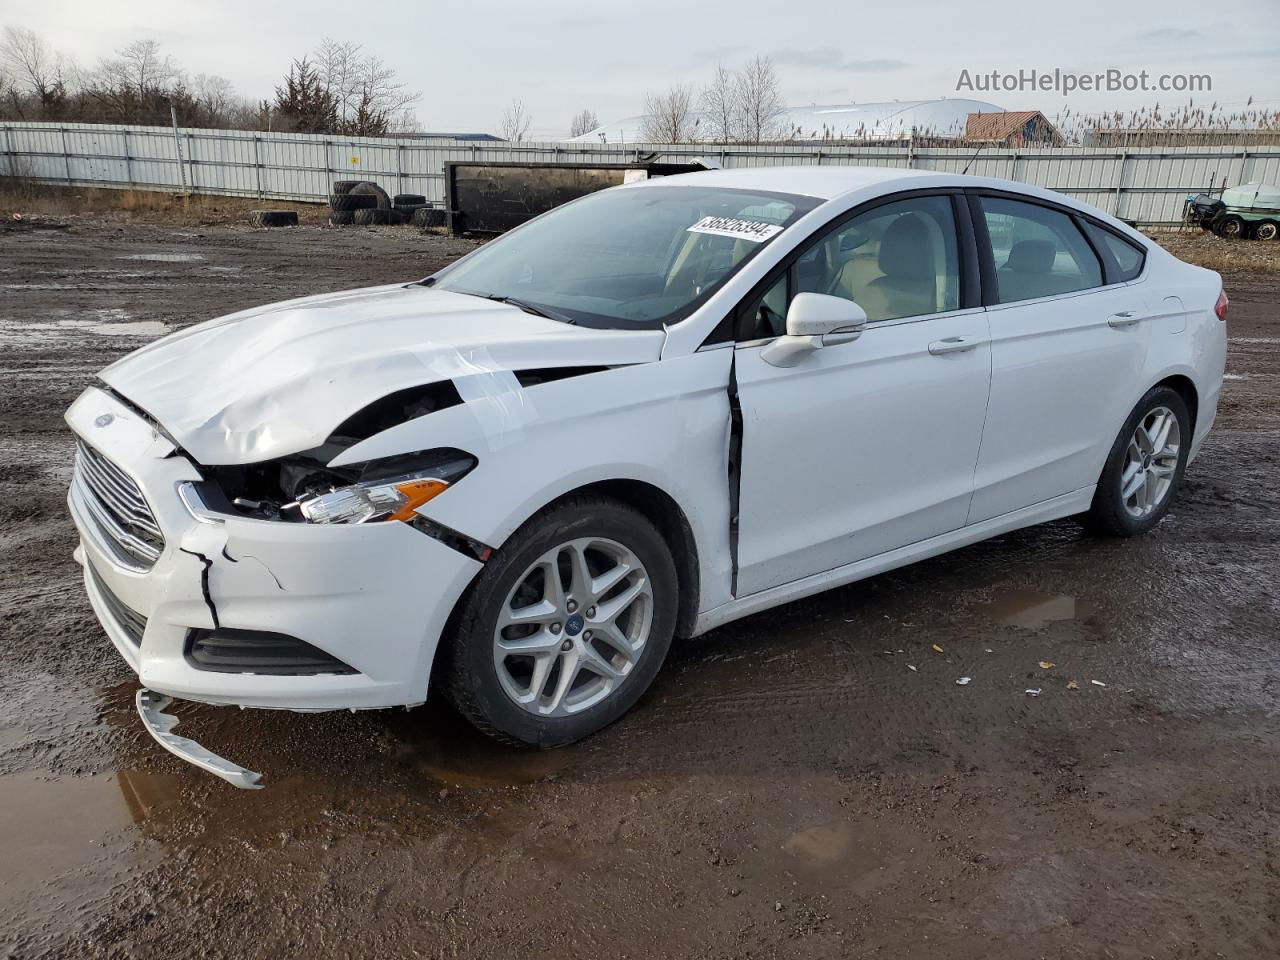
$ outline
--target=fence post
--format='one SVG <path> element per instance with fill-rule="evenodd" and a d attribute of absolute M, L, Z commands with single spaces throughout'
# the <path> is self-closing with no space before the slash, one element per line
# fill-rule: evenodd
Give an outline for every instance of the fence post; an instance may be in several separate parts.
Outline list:
<path fill-rule="evenodd" d="M 183 160 L 181 141 L 176 116 L 176 109 L 171 102 L 171 119 L 173 134 L 175 145 L 175 154 L 178 166 L 182 190 L 185 195 L 188 191 L 186 171 Z"/>
<path fill-rule="evenodd" d="M 397 185 L 396 194 L 404 193 L 403 180 L 403 176 L 402 153 L 403 145 L 397 138 L 396 147 L 396 181 Z"/>
<path fill-rule="evenodd" d="M 61 140 L 64 158 L 65 172 L 66 181 L 69 187 L 72 183 L 71 171 L 70 164 L 70 151 L 68 145 L 66 136 L 67 132 L 65 127 L 60 128 Z"/>
<path fill-rule="evenodd" d="M 1120 205 L 1121 195 L 1123 188 L 1124 175 L 1128 159 L 1128 152 L 1122 149 L 1119 157 L 1120 163 L 1115 184 L 1113 210 L 1111 214 L 1119 219 L 1121 214 Z"/>
<path fill-rule="evenodd" d="M 123 127 L 122 133 L 124 148 L 124 157 L 126 165 L 126 176 L 130 188 L 134 188 L 134 181 L 131 157 L 129 137 L 129 131 L 127 127 Z"/>
<path fill-rule="evenodd" d="M 262 162 L 261 164 L 260 145 L 261 138 L 256 133 L 253 139 L 253 151 L 257 191 L 259 200 L 263 200 Z"/>
<path fill-rule="evenodd" d="M 12 130 L 7 124 L 4 127 L 5 134 L 6 176 L 17 176 L 17 169 L 16 156 L 13 149 Z"/>

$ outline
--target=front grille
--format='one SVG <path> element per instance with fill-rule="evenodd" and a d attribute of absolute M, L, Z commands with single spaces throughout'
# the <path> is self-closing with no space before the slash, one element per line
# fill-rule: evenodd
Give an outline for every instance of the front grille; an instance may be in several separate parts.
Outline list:
<path fill-rule="evenodd" d="M 95 526 L 101 540 L 123 565 L 139 570 L 151 569 L 164 548 L 164 539 L 150 509 L 137 485 L 117 466 L 82 440 L 78 440 L 73 487 L 85 509 L 87 520 Z"/>
<path fill-rule="evenodd" d="M 147 623 L 147 618 L 129 607 L 113 593 L 101 578 L 91 564 L 86 564 L 90 577 L 106 609 L 107 614 L 135 646 L 139 646 Z"/>

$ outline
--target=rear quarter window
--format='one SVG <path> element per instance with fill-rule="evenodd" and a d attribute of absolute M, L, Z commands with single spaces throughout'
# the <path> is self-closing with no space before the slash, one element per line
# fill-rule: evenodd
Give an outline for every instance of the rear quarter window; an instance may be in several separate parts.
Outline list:
<path fill-rule="evenodd" d="M 1090 221 L 1085 221 L 1085 229 L 1096 248 L 1108 250 L 1119 269 L 1119 275 L 1114 279 L 1118 281 L 1126 281 L 1134 279 L 1141 274 L 1145 260 L 1145 252 L 1135 244 L 1115 233 Z"/>

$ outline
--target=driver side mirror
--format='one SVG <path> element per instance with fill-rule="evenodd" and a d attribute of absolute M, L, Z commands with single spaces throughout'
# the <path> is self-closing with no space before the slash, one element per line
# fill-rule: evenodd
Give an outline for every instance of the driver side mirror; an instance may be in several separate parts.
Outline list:
<path fill-rule="evenodd" d="M 786 314 L 786 335 L 778 338 L 764 348 L 760 356 L 765 362 L 778 367 L 793 367 L 805 356 L 823 347 L 854 341 L 863 334 L 867 321 L 866 313 L 858 304 L 845 298 L 823 294 L 805 292 L 794 296 Z"/>

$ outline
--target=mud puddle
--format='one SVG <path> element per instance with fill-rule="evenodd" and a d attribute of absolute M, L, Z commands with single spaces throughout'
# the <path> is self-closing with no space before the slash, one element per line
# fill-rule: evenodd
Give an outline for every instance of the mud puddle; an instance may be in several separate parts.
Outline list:
<path fill-rule="evenodd" d="M 985 614 L 999 624 L 1027 629 L 1037 629 L 1058 621 L 1086 620 L 1097 611 L 1093 605 L 1070 596 L 1045 594 L 1034 590 L 1022 589 L 1010 589 L 999 593 L 985 605 Z"/>
<path fill-rule="evenodd" d="M 110 886 L 97 868 L 125 854 L 140 835 L 134 828 L 178 802 L 180 778 L 170 774 L 149 774 L 125 771 L 92 777 L 54 776 L 42 770 L 0 776 L 0 917 L 16 912 L 31 898 L 48 895 L 62 898 L 105 893 Z"/>

